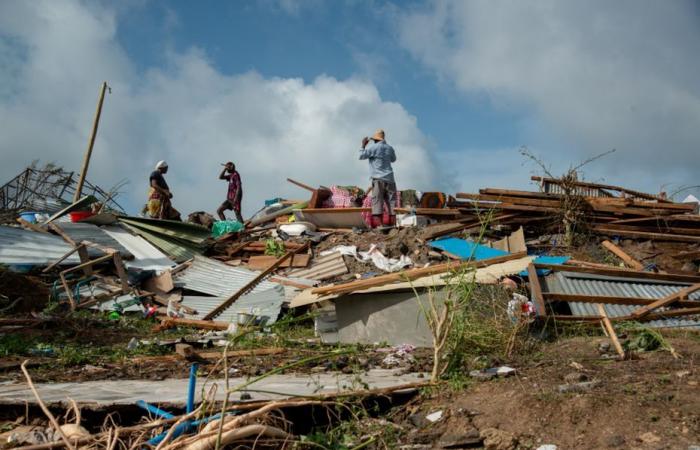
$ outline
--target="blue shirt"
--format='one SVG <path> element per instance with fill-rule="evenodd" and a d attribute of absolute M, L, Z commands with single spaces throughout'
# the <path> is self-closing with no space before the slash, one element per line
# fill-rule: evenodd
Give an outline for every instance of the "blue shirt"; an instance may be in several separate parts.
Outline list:
<path fill-rule="evenodd" d="M 394 149 L 383 140 L 378 142 L 370 142 L 364 149 L 360 149 L 360 160 L 368 159 L 370 167 L 370 178 L 391 182 L 395 182 L 393 170 L 391 163 L 396 161 L 396 157 Z"/>

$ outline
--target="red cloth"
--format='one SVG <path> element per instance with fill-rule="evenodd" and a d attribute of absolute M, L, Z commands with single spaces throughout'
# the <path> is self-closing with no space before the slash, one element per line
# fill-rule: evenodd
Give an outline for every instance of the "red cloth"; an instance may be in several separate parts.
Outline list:
<path fill-rule="evenodd" d="M 372 228 L 372 215 L 370 210 L 366 212 L 362 212 L 362 216 L 363 220 L 368 227 Z M 370 194 L 366 196 L 363 202 L 362 207 L 371 209 L 372 201 L 372 194 L 370 191 Z M 382 219 L 382 223 L 388 223 L 390 219 L 389 220 L 388 208 L 384 208 L 384 211 Z M 396 204 L 394 205 L 396 208 L 401 207 L 401 195 L 399 190 L 396 196 Z"/>
<path fill-rule="evenodd" d="M 329 188 L 331 192 L 331 196 L 323 202 L 322 207 L 325 208 L 347 208 L 355 206 L 356 194 L 344 188 L 334 185 Z"/>

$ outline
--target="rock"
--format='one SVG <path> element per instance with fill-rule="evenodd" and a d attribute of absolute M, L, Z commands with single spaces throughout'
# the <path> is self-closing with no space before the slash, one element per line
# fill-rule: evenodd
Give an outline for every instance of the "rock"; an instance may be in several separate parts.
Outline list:
<path fill-rule="evenodd" d="M 444 414 L 442 410 L 440 410 L 429 414 L 425 417 L 429 422 L 434 423 L 441 420 L 442 419 Z"/>
<path fill-rule="evenodd" d="M 611 348 L 611 344 L 608 342 L 601 342 L 598 347 L 598 351 L 600 354 L 604 354 L 609 353 Z"/>
<path fill-rule="evenodd" d="M 583 365 L 580 364 L 580 363 L 573 361 L 568 365 L 578 371 L 583 371 L 584 369 Z"/>
<path fill-rule="evenodd" d="M 65 434 L 68 439 L 72 440 L 90 436 L 90 433 L 86 429 L 79 425 L 75 424 L 67 424 L 59 426 L 61 430 Z"/>
<path fill-rule="evenodd" d="M 556 450 L 558 449 L 557 445 L 551 444 L 545 444 L 540 446 L 535 450 Z"/>
<path fill-rule="evenodd" d="M 584 382 L 569 384 L 559 385 L 558 388 L 559 393 L 582 393 L 587 392 L 600 385 L 602 383 L 599 381 L 587 381 L 589 382 Z"/>
<path fill-rule="evenodd" d="M 682 379 L 687 377 L 693 373 L 689 370 L 682 370 L 684 371 L 679 371 L 675 373 L 676 377 L 677 377 L 680 379 Z"/>
<path fill-rule="evenodd" d="M 565 375 L 564 380 L 567 384 L 571 384 L 588 381 L 589 377 L 585 374 L 580 372 L 572 372 Z"/>
<path fill-rule="evenodd" d="M 689 447 L 688 445 L 688 450 L 700 450 L 700 445 L 690 445 Z"/>
<path fill-rule="evenodd" d="M 624 445 L 626 441 L 623 435 L 613 435 L 606 438 L 605 442 L 608 447 L 616 448 L 614 447 L 620 447 Z"/>
<path fill-rule="evenodd" d="M 661 442 L 661 438 L 659 436 L 652 432 L 647 432 L 641 435 L 640 435 L 638 439 L 643 443 L 652 444 L 656 443 Z"/>
<path fill-rule="evenodd" d="M 418 428 L 422 428 L 428 425 L 429 422 L 427 421 L 423 415 L 419 414 L 412 414 L 412 415 L 408 417 L 408 419 L 414 426 Z"/>
<path fill-rule="evenodd" d="M 487 428 L 480 431 L 480 436 L 483 441 L 484 448 L 487 450 L 516 450 L 518 441 L 517 439 L 512 433 L 494 428 Z"/>

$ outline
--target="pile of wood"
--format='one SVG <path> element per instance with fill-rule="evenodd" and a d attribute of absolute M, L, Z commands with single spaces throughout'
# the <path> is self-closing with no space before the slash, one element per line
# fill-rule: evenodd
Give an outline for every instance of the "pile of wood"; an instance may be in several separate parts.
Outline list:
<path fill-rule="evenodd" d="M 682 242 L 700 242 L 700 217 L 697 213 L 697 204 L 676 203 L 659 196 L 637 192 L 614 186 L 579 182 L 573 195 L 580 196 L 582 208 L 585 208 L 585 221 L 590 231 L 602 235 L 641 239 Z M 544 192 L 536 192 L 488 188 L 481 189 L 478 194 L 466 193 L 457 193 L 455 199 L 449 202 L 449 206 L 460 210 L 464 219 L 477 218 L 492 210 L 495 218 L 507 216 L 506 221 L 511 224 L 524 225 L 540 222 L 545 225 L 549 224 L 557 225 L 562 217 L 565 194 L 558 188 L 559 180 L 534 177 L 533 180 L 542 182 Z"/>

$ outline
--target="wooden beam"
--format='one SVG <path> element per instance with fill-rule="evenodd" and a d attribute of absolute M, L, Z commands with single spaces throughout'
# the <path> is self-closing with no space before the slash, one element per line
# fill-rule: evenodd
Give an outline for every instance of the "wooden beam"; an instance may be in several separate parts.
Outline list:
<path fill-rule="evenodd" d="M 402 282 L 414 280 L 422 277 L 440 274 L 455 270 L 470 268 L 479 268 L 501 263 L 527 256 L 526 252 L 521 252 L 488 259 L 468 262 L 458 261 L 450 262 L 422 268 L 412 269 L 400 272 L 377 276 L 372 278 L 334 285 L 330 285 L 312 289 L 311 294 L 322 296 L 329 295 L 336 295 L 368 289 L 398 282 Z"/>
<path fill-rule="evenodd" d="M 43 233 L 47 233 L 49 232 L 45 229 L 20 217 L 19 216 L 16 220 L 16 221 L 25 228 L 27 228 L 33 231 Z"/>
<path fill-rule="evenodd" d="M 308 248 L 309 243 L 302 245 L 302 247 L 289 251 L 257 276 L 225 300 L 213 310 L 204 317 L 205 320 L 211 320 L 217 317 L 239 298 L 250 291 L 272 273 L 285 261 L 293 257 L 297 253 Z"/>
<path fill-rule="evenodd" d="M 675 259 L 684 260 L 695 260 L 700 259 L 700 249 L 695 251 L 684 252 L 674 255 L 670 256 Z"/>
<path fill-rule="evenodd" d="M 609 226 L 607 225 L 594 225 L 590 228 L 597 233 L 613 236 L 619 236 L 652 240 L 676 242 L 700 242 L 700 236 L 678 235 L 674 234 L 654 233 L 650 232 L 630 231 Z"/>
<path fill-rule="evenodd" d="M 625 353 L 620 343 L 616 333 L 612 324 L 606 313 L 604 306 L 598 303 L 597 308 L 602 319 L 602 322 L 614 346 L 617 353 L 624 359 Z"/>
<path fill-rule="evenodd" d="M 546 306 L 538 276 L 536 270 L 535 264 L 530 263 L 527 268 L 528 274 L 528 281 L 530 285 L 530 290 L 536 304 L 539 316 L 543 317 L 547 316 Z"/>
<path fill-rule="evenodd" d="M 629 267 L 640 271 L 644 269 L 644 265 L 640 262 L 635 259 L 625 252 L 618 246 L 608 240 L 604 240 L 601 245 L 619 258 Z"/>
<path fill-rule="evenodd" d="M 689 295 L 699 290 L 700 290 L 700 283 L 698 283 L 655 301 L 636 310 L 629 316 L 634 319 L 640 319 L 654 310 L 660 308 L 670 305 L 678 301 L 687 299 Z"/>
<path fill-rule="evenodd" d="M 287 178 L 287 181 L 299 187 L 312 192 L 316 191 L 317 189 L 300 182 L 294 180 L 290 178 Z"/>
<path fill-rule="evenodd" d="M 54 268 L 63 261 L 79 250 L 79 248 L 75 247 L 61 257 L 56 261 L 52 263 L 44 269 L 43 268 L 42 273 L 46 273 L 53 269 Z"/>
<path fill-rule="evenodd" d="M 536 268 L 547 269 L 559 272 L 563 272 L 584 273 L 597 275 L 618 277 L 649 280 L 660 282 L 667 281 L 692 284 L 693 283 L 700 283 L 700 276 L 690 275 L 682 275 L 662 273 L 646 272 L 636 271 L 629 269 L 619 269 L 613 268 L 607 269 L 588 267 L 569 266 L 563 265 L 539 264 L 535 264 Z"/>
<path fill-rule="evenodd" d="M 657 300 L 638 297 L 604 296 L 572 294 L 546 292 L 542 295 L 547 302 L 570 302 L 593 303 L 609 304 L 626 305 L 643 306 L 651 304 Z M 700 302 L 691 300 L 679 300 L 674 304 L 681 307 L 693 307 L 700 306 Z"/>
<path fill-rule="evenodd" d="M 103 82 L 101 87 L 97 106 L 92 128 L 87 150 L 86 151 L 79 178 L 74 195 L 73 202 L 74 203 L 80 200 L 82 191 L 89 165 L 96 137 L 100 119 L 105 93 L 108 87 L 106 82 Z"/>

